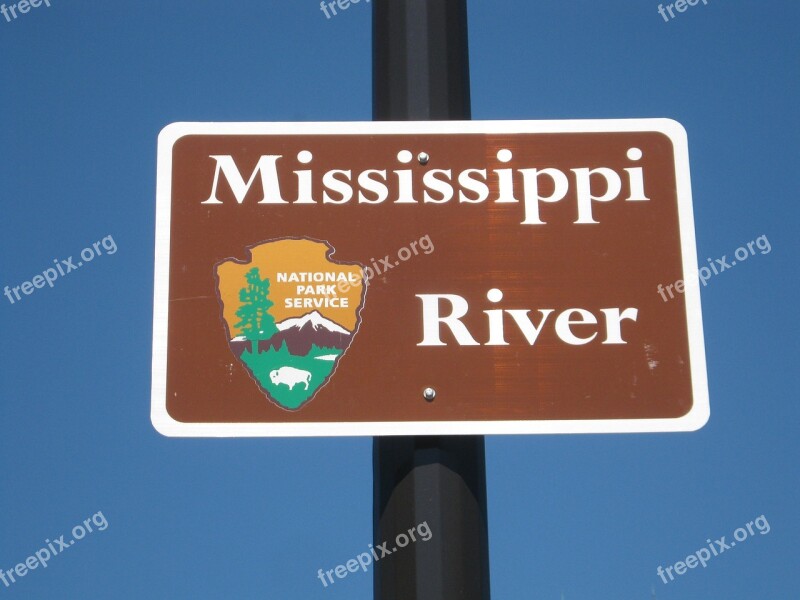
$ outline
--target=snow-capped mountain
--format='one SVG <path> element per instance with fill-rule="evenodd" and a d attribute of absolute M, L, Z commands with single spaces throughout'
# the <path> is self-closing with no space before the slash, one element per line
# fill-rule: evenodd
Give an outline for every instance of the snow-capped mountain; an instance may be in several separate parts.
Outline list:
<path fill-rule="evenodd" d="M 275 324 L 279 331 L 283 331 L 293 327 L 297 328 L 301 328 L 309 322 L 315 331 L 321 328 L 327 329 L 329 331 L 346 335 L 350 335 L 349 331 L 343 327 L 321 315 L 318 311 L 315 310 L 300 317 L 290 318 Z"/>
<path fill-rule="evenodd" d="M 276 324 L 278 331 L 269 340 L 263 340 L 258 343 L 258 350 L 262 352 L 266 351 L 271 347 L 278 349 L 285 342 L 290 354 L 305 356 L 311 349 L 312 345 L 322 348 L 335 348 L 343 350 L 349 346 L 352 337 L 350 332 L 345 328 L 325 317 L 315 310 L 299 317 L 288 318 Z M 251 345 L 244 336 L 238 336 L 231 340 L 231 346 L 238 355 Z"/>

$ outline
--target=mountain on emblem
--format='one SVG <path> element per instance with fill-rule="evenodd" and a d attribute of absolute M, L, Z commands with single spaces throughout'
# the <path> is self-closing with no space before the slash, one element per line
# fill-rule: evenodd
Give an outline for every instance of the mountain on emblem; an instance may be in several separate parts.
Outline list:
<path fill-rule="evenodd" d="M 216 265 L 217 291 L 230 349 L 269 399 L 284 409 L 297 410 L 307 403 L 334 373 L 339 361 L 351 343 L 360 323 L 360 314 L 366 294 L 361 264 L 335 261 L 330 258 L 334 250 L 328 243 L 314 240 L 293 238 L 267 241 L 248 248 L 249 260 L 228 259 Z"/>

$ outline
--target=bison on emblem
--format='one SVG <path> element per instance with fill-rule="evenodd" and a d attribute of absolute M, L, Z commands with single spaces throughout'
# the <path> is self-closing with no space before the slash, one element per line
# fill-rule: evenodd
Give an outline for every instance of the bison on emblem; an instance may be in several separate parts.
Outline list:
<path fill-rule="evenodd" d="M 277 386 L 283 384 L 289 387 L 290 390 L 293 390 L 294 386 L 300 383 L 305 383 L 305 390 L 308 390 L 312 375 L 310 372 L 292 367 L 288 366 L 283 366 L 278 369 L 271 371 L 269 376 L 273 384 Z"/>

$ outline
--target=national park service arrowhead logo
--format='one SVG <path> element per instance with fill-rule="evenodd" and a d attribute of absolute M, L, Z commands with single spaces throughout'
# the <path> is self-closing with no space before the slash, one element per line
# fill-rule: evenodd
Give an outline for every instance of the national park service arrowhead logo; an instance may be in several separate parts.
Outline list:
<path fill-rule="evenodd" d="M 315 394 L 332 376 L 340 359 L 352 342 L 360 324 L 360 314 L 366 295 L 362 264 L 335 261 L 330 258 L 335 251 L 328 243 L 304 238 L 286 238 L 264 242 L 248 248 L 249 260 L 228 259 L 216 265 L 217 292 L 230 348 L 269 399 L 283 409 L 296 410 L 312 399 Z"/>

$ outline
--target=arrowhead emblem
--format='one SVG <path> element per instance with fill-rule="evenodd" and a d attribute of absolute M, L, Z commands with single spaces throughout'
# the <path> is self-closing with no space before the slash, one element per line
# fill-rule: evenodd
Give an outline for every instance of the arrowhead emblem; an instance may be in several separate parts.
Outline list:
<path fill-rule="evenodd" d="M 305 238 L 282 238 L 247 247 L 247 260 L 227 259 L 215 265 L 216 288 L 230 349 L 269 400 L 286 410 L 298 410 L 308 403 L 331 378 L 358 330 L 366 293 L 363 264 L 333 260 L 334 249 L 329 243 Z"/>

